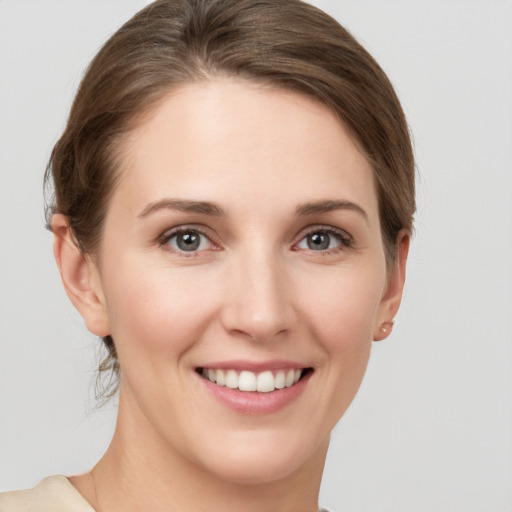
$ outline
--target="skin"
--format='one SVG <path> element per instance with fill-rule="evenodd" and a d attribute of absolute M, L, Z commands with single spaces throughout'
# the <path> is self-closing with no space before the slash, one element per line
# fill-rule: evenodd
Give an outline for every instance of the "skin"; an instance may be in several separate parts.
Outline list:
<path fill-rule="evenodd" d="M 400 233 L 395 266 L 387 272 L 372 171 L 342 124 L 325 106 L 294 92 L 274 90 L 246 82 L 218 79 L 173 90 L 127 137 L 121 148 L 122 178 L 110 201 L 99 254 L 84 256 L 75 248 L 65 216 L 54 215 L 55 255 L 67 292 L 92 334 L 114 336 L 122 371 L 118 422 L 111 446 L 92 472 L 69 479 L 98 511 L 222 510 L 312 512 L 317 509 L 318 494 L 330 432 L 350 404 L 364 376 L 372 341 L 388 336 L 381 328 L 393 319 L 401 301 L 409 237 Z M 212 397 L 196 371 L 197 367 L 233 359 L 259 362 L 284 358 L 314 369 L 301 396 L 272 414 L 251 415 L 232 410 Z M 197 251 L 181 252 L 172 229 L 201 229 L 201 244 Z M 222 215 L 183 210 L 161 204 L 169 200 L 209 202 L 222 209 Z M 311 233 L 323 234 L 330 244 L 328 249 L 311 248 Z M 323 209 L 303 206 L 323 203 Z M 337 208 L 324 207 L 340 201 Z"/>

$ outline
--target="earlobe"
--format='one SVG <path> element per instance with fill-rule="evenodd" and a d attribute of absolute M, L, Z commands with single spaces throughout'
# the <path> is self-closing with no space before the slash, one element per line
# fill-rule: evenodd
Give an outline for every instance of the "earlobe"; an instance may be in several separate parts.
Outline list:
<path fill-rule="evenodd" d="M 64 287 L 69 298 L 82 317 L 89 331 L 98 336 L 106 336 L 110 334 L 106 305 L 97 268 L 93 261 L 80 251 L 76 243 L 68 221 L 67 217 L 61 214 L 53 214 L 51 222 L 51 227 L 54 237 L 54 254 Z"/>
<path fill-rule="evenodd" d="M 401 230 L 397 238 L 396 251 L 396 255 L 393 267 L 388 278 L 386 290 L 381 300 L 374 330 L 373 341 L 379 341 L 383 340 L 389 336 L 392 330 L 394 323 L 394 319 L 399 310 L 406 276 L 406 266 L 410 242 L 410 234 L 405 230 Z"/>

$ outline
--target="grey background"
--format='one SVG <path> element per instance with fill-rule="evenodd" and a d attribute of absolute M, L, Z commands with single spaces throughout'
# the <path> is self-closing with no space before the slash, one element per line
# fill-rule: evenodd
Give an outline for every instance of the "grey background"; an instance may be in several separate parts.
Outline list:
<path fill-rule="evenodd" d="M 413 129 L 419 172 L 417 230 L 411 254 L 404 302 L 392 338 L 374 346 L 367 377 L 353 405 L 334 431 L 320 503 L 337 511 L 421 512 L 512 512 L 512 2 L 504 0 L 433 0 L 327 0 L 313 2 L 337 17 L 377 58 L 396 86 Z M 63 127 L 71 99 L 85 66 L 109 34 L 146 2 L 141 0 L 0 0 L 0 490 L 32 486 L 45 475 L 77 473 L 91 467 L 108 445 L 116 412 L 112 404 L 96 412 L 93 391 L 97 344 L 64 296 L 52 256 L 50 234 L 43 229 L 42 174 L 51 149 Z"/>

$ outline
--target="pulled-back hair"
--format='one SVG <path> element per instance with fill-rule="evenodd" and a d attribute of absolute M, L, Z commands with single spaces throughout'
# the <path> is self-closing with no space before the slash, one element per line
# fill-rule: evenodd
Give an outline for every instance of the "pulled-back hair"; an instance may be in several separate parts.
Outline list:
<path fill-rule="evenodd" d="M 394 261 L 397 236 L 402 229 L 411 231 L 415 208 L 414 189 L 414 160 L 408 128 L 400 103 L 386 75 L 366 50 L 335 20 L 320 10 L 299 0 L 158 0 L 140 11 L 109 39 L 88 67 L 72 106 L 65 131 L 53 149 L 45 176 L 45 185 L 53 185 L 54 195 L 47 210 L 47 222 L 55 212 L 66 215 L 78 247 L 85 254 L 94 255 L 100 244 L 105 215 L 119 175 L 118 148 L 125 135 L 137 125 L 137 121 L 174 88 L 187 84 L 225 77 L 261 83 L 272 87 L 295 91 L 316 99 L 330 108 L 347 127 L 359 149 L 372 165 L 378 201 L 383 244 L 388 265 Z M 109 354 L 100 366 L 100 371 L 119 371 L 114 341 L 109 335 L 103 339 Z"/>

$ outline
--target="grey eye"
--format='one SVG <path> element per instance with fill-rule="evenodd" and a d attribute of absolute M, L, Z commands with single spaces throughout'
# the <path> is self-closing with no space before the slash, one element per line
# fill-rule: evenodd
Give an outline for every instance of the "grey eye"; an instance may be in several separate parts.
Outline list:
<path fill-rule="evenodd" d="M 330 235 L 326 233 L 318 232 L 317 233 L 313 233 L 307 236 L 307 244 L 309 249 L 316 250 L 324 250 L 329 248 L 330 242 Z"/>
<path fill-rule="evenodd" d="M 191 252 L 203 249 L 208 245 L 208 241 L 207 237 L 196 231 L 191 230 L 189 231 L 184 231 L 176 234 L 170 237 L 168 244 L 174 249 L 185 252 Z"/>
<path fill-rule="evenodd" d="M 334 232 L 330 232 L 325 230 L 318 230 L 308 234 L 299 242 L 298 247 L 301 249 L 306 249 L 314 251 L 323 251 L 341 246 L 343 242 L 342 236 Z"/>

